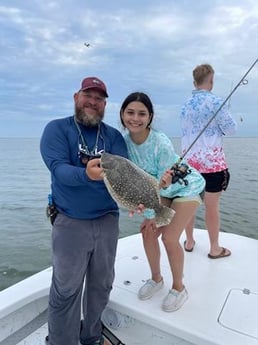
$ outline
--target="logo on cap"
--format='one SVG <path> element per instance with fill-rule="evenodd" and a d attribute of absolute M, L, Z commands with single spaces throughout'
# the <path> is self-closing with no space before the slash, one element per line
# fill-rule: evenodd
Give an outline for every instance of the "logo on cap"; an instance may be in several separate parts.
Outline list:
<path fill-rule="evenodd" d="M 99 80 L 95 79 L 93 79 L 92 82 L 97 84 L 101 84 Z"/>

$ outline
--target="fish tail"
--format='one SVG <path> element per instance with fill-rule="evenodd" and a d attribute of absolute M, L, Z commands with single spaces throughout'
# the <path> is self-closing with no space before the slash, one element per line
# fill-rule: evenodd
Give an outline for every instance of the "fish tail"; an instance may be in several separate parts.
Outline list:
<path fill-rule="evenodd" d="M 168 207 L 160 205 L 160 206 L 157 212 L 156 213 L 156 224 L 158 227 L 168 225 L 171 221 L 175 214 L 175 211 Z"/>

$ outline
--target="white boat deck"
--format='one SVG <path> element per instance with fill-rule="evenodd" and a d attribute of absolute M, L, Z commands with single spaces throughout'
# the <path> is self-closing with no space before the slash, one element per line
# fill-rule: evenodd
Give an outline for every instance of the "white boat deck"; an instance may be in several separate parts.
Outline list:
<path fill-rule="evenodd" d="M 151 299 L 146 301 L 140 301 L 137 297 L 138 290 L 145 280 L 149 278 L 149 269 L 143 249 L 141 235 L 135 235 L 119 240 L 116 264 L 115 268 L 116 272 L 114 284 L 108 308 L 104 319 L 117 330 L 111 329 L 121 340 L 126 345 L 235 345 L 258 345 L 258 241 L 233 234 L 221 233 L 221 243 L 232 250 L 232 256 L 227 258 L 212 260 L 207 257 L 209 246 L 208 235 L 205 230 L 195 230 L 195 236 L 196 244 L 193 253 L 185 253 L 184 283 L 189 293 L 189 299 L 181 309 L 173 313 L 163 312 L 160 307 L 162 300 L 171 286 L 171 276 L 167 258 L 162 243 L 162 272 L 166 286 Z M 40 273 L 17 284 L 10 288 L 0 292 L 0 345 L 43 345 L 47 330 L 46 317 L 47 297 L 51 275 L 51 268 Z M 19 309 L 23 312 L 24 306 L 38 299 L 37 308 L 39 317 L 31 323 L 21 331 L 15 332 L 10 325 L 17 324 L 18 316 L 12 312 Z M 3 334 L 10 334 L 9 338 Z"/>
<path fill-rule="evenodd" d="M 111 298 L 110 306 L 119 311 L 166 332 L 177 336 L 191 343 L 201 345 L 258 345 L 258 241 L 233 234 L 221 233 L 221 244 L 231 249 L 232 253 L 230 257 L 219 259 L 209 259 L 207 256 L 209 248 L 208 231 L 200 230 L 195 232 L 196 245 L 193 252 L 185 254 L 184 282 L 189 294 L 189 298 L 181 310 L 171 313 L 163 312 L 160 307 L 163 298 L 171 287 L 171 276 L 168 262 L 162 243 L 162 271 L 165 283 L 165 288 L 158 292 L 151 300 L 141 301 L 137 298 L 137 291 L 145 280 L 149 278 L 149 270 L 145 255 L 142 248 L 142 241 L 139 235 L 129 237 L 121 240 L 118 250 L 116 264 L 116 276 Z"/>

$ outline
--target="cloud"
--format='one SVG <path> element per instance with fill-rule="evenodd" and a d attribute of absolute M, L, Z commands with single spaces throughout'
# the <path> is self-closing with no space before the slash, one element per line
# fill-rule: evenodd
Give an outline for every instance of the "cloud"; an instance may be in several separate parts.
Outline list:
<path fill-rule="evenodd" d="M 129 0 L 120 5 L 115 0 L 110 0 L 107 4 L 99 1 L 90 2 L 78 1 L 76 7 L 71 0 L 60 2 L 47 0 L 43 3 L 38 0 L 31 2 L 10 1 L 2 0 L 0 9 L 1 40 L 0 75 L 0 136 L 13 136 L 13 121 L 19 126 L 18 136 L 40 136 L 45 123 L 52 118 L 73 115 L 73 94 L 79 88 L 80 82 L 85 76 L 98 76 L 106 82 L 110 95 L 106 112 L 106 120 L 117 127 L 119 123 L 118 111 L 121 103 L 128 93 L 138 90 L 148 93 L 154 102 L 157 118 L 154 124 L 171 136 L 180 136 L 179 115 L 182 102 L 190 95 L 192 88 L 192 69 L 198 64 L 205 62 L 211 63 L 215 70 L 215 81 L 214 92 L 225 98 L 257 58 L 257 41 L 258 9 L 255 0 L 225 2 L 220 0 L 210 2 L 203 0 L 193 3 L 189 0 L 179 1 L 164 0 L 158 2 L 144 0 L 133 4 Z M 239 131 L 239 135 L 257 135 L 257 113 L 258 109 L 257 86 L 258 66 L 254 67 L 248 76 L 248 84 L 237 89 L 230 101 L 230 108 L 237 118 L 243 115 L 245 121 Z M 85 42 L 89 43 L 89 47 L 85 47 Z"/>

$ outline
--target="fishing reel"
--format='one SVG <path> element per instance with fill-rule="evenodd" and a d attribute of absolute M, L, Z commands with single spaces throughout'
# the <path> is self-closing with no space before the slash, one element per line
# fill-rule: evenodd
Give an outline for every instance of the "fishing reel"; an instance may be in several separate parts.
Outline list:
<path fill-rule="evenodd" d="M 185 177 L 192 172 L 188 165 L 184 163 L 180 164 L 181 163 L 176 163 L 172 166 L 171 170 L 172 170 L 171 176 L 172 174 L 172 184 L 176 183 L 177 182 L 186 186 L 188 185 L 188 181 Z"/>

